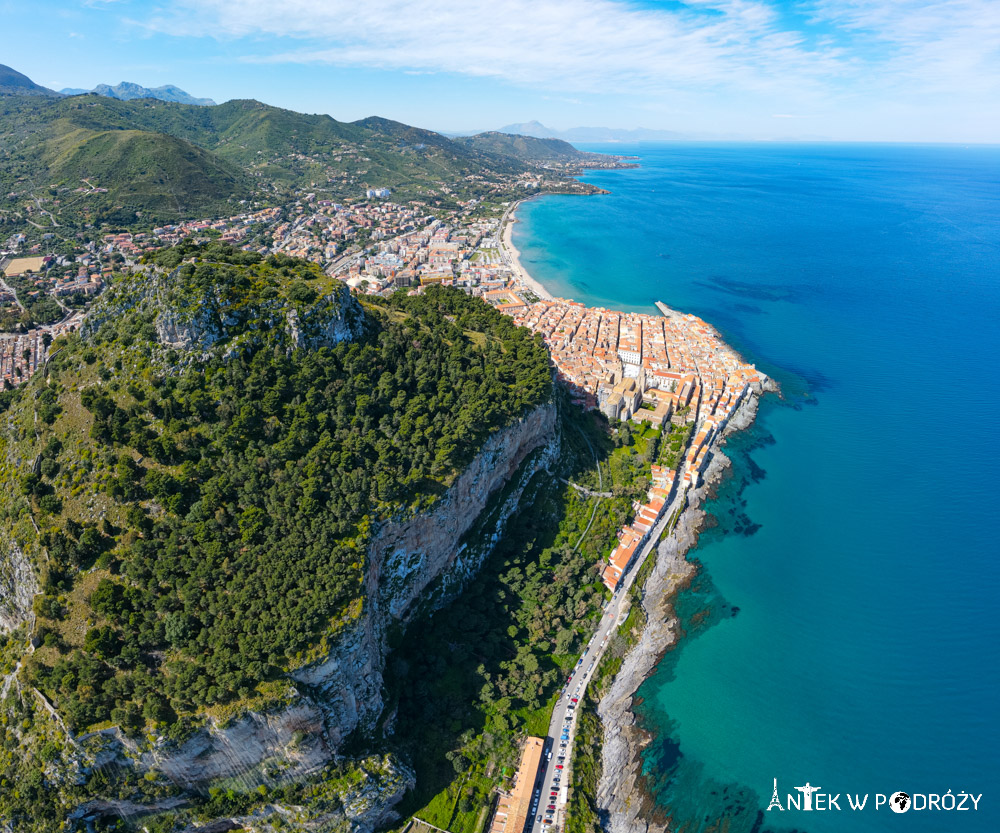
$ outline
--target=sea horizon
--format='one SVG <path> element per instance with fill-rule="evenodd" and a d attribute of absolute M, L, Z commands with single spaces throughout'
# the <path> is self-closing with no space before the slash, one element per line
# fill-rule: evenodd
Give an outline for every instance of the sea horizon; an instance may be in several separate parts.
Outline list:
<path fill-rule="evenodd" d="M 991 693 L 997 681 L 997 625 L 987 613 L 1000 578 L 983 533 L 997 513 L 990 486 L 997 453 L 981 449 L 949 480 L 925 445 L 960 416 L 963 436 L 985 437 L 998 428 L 996 392 L 981 387 L 980 366 L 1000 352 L 986 312 L 997 303 L 1000 158 L 996 146 L 850 143 L 668 143 L 615 146 L 614 153 L 640 156 L 637 170 L 587 172 L 583 179 L 612 192 L 588 198 L 549 196 L 519 204 L 513 235 L 524 268 L 553 294 L 594 306 L 650 312 L 653 300 L 706 319 L 733 348 L 781 383 L 784 398 L 765 397 L 756 425 L 728 443 L 734 473 L 708 508 L 715 523 L 689 557 L 701 565 L 699 579 L 677 601 L 687 635 L 640 689 L 640 721 L 656 737 L 644 753 L 644 772 L 661 811 L 679 822 L 727 816 L 734 830 L 751 830 L 761 812 L 765 829 L 880 830 L 879 813 L 766 814 L 774 777 L 787 793 L 808 780 L 834 793 L 986 793 L 998 773 L 991 750 L 1000 737 Z M 997 815 L 988 805 L 963 816 L 915 812 L 908 821 L 915 830 L 995 830 Z M 934 516 L 947 519 L 948 535 L 935 537 Z"/>

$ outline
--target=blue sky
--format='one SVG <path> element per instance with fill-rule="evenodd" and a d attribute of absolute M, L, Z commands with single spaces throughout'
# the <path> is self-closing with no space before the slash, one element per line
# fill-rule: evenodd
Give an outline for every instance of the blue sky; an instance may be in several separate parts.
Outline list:
<path fill-rule="evenodd" d="M 170 83 L 218 101 L 247 96 L 300 111 L 328 113 L 345 121 L 375 114 L 438 130 L 493 129 L 509 123 L 537 119 L 552 127 L 595 126 L 661 128 L 699 136 L 894 141 L 1000 142 L 1000 0 L 643 0 L 175 0 L 169 3 L 140 0 L 0 0 L 4 34 L 0 59 L 48 87 L 85 87 L 128 80 L 148 86 Z"/>

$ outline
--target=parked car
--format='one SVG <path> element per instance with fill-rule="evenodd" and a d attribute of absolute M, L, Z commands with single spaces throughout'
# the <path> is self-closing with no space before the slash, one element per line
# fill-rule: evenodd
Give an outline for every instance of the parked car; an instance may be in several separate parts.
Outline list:
<path fill-rule="evenodd" d="M 575 704 L 578 703 L 578 699 L 579 698 L 575 697 L 571 699 L 571 702 Z"/>

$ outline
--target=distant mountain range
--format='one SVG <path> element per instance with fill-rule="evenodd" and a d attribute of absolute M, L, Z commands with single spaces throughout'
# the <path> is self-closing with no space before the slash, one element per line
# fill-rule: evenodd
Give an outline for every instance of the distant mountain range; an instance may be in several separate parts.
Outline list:
<path fill-rule="evenodd" d="M 0 211 L 20 215 L 25 199 L 42 192 L 59 199 L 59 223 L 133 223 L 139 214 L 147 221 L 175 220 L 237 211 L 237 205 L 252 199 L 283 199 L 297 188 L 306 188 L 335 198 L 357 196 L 370 187 L 387 187 L 399 200 L 419 199 L 442 205 L 496 191 L 496 179 L 540 170 L 540 166 L 582 167 L 601 158 L 597 154 L 583 153 L 562 140 L 489 133 L 456 139 L 375 116 L 346 124 L 325 115 L 306 115 L 245 99 L 198 107 L 142 95 L 176 88 L 148 90 L 124 84 L 84 96 L 65 95 L 46 89 L 15 70 L 0 65 Z"/>
<path fill-rule="evenodd" d="M 68 96 L 92 93 L 124 101 L 143 98 L 149 98 L 184 104 L 207 106 L 216 105 L 215 101 L 209 98 L 198 98 L 173 85 L 165 85 L 154 88 L 147 88 L 131 82 L 122 82 L 114 87 L 104 84 L 99 84 L 92 90 L 69 88 L 62 89 L 60 93 Z"/>
<path fill-rule="evenodd" d="M 692 138 L 688 135 L 673 131 L 638 128 L 634 129 L 618 129 L 599 127 L 578 127 L 560 131 L 549 128 L 537 121 L 532 121 L 525 123 L 517 123 L 504 126 L 498 132 L 506 134 L 514 134 L 539 138 L 558 139 L 568 142 L 621 142 L 668 141 Z"/>
<path fill-rule="evenodd" d="M 0 64 L 0 94 L 9 95 L 32 95 L 56 98 L 62 96 L 73 96 L 91 93 L 124 101 L 136 99 L 155 99 L 163 101 L 192 105 L 211 106 L 217 103 L 211 99 L 195 97 L 173 85 L 165 85 L 154 88 L 147 88 L 131 82 L 123 82 L 115 86 L 100 84 L 92 90 L 77 88 L 64 88 L 58 92 L 35 83 L 30 78 L 8 66 Z"/>

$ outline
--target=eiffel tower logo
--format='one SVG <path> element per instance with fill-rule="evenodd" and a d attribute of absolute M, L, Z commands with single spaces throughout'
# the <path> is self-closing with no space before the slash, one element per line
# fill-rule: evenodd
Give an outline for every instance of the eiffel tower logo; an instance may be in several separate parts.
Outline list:
<path fill-rule="evenodd" d="M 775 807 L 781 811 L 785 811 L 781 804 L 777 789 L 777 779 L 774 777 L 774 789 L 771 801 L 767 808 L 767 812 L 771 810 Z"/>

